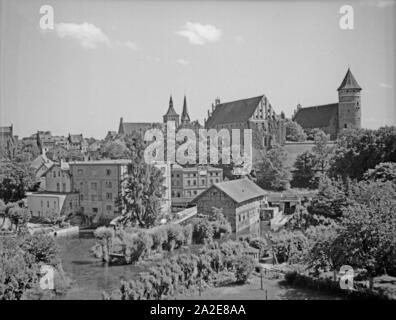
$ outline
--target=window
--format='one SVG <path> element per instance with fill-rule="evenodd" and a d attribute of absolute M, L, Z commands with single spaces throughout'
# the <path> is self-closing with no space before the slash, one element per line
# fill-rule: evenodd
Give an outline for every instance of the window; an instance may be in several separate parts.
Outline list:
<path fill-rule="evenodd" d="M 58 177 L 62 176 L 61 175 L 61 172 L 59 170 L 58 172 Z"/>
<path fill-rule="evenodd" d="M 78 175 L 81 176 L 83 175 L 83 170 L 82 169 L 78 169 Z"/>
<path fill-rule="evenodd" d="M 347 128 L 347 124 L 344 124 L 344 128 Z"/>
<path fill-rule="evenodd" d="M 43 200 L 41 200 L 41 207 L 43 207 Z"/>
<path fill-rule="evenodd" d="M 106 193 L 106 199 L 108 200 L 112 200 L 112 193 Z"/>
<path fill-rule="evenodd" d="M 96 201 L 97 199 L 97 195 L 91 195 L 91 201 Z"/>
<path fill-rule="evenodd" d="M 112 188 L 112 182 L 110 181 L 106 181 L 105 185 L 107 189 L 108 188 Z"/>
<path fill-rule="evenodd" d="M 193 183 L 194 187 L 196 184 L 196 180 L 194 180 Z"/>
<path fill-rule="evenodd" d="M 49 208 L 49 201 L 47 201 L 47 208 Z"/>
<path fill-rule="evenodd" d="M 97 190 L 97 183 L 95 182 L 91 182 L 91 189 L 93 190 Z"/>
<path fill-rule="evenodd" d="M 106 169 L 106 175 L 109 176 L 111 175 L 111 170 L 110 169 Z"/>
<path fill-rule="evenodd" d="M 106 209 L 107 211 L 111 211 L 112 210 L 112 206 L 110 205 L 106 205 Z"/>
<path fill-rule="evenodd" d="M 54 179 L 56 176 L 56 172 L 54 170 L 53 175 Z"/>
<path fill-rule="evenodd" d="M 189 179 L 187 182 L 188 187 L 189 186 L 191 185 L 191 181 Z"/>
<path fill-rule="evenodd" d="M 66 183 L 62 183 L 62 188 L 63 192 L 66 192 Z"/>
<path fill-rule="evenodd" d="M 92 208 L 93 213 L 98 213 L 98 208 Z"/>
<path fill-rule="evenodd" d="M 72 209 L 73 208 L 73 204 L 71 200 L 69 203 L 69 208 Z"/>
<path fill-rule="evenodd" d="M 57 190 L 59 193 L 60 189 L 60 184 L 59 183 L 55 184 L 57 185 Z"/>
<path fill-rule="evenodd" d="M 83 194 L 80 194 L 80 199 L 81 201 L 85 199 L 84 198 Z"/>

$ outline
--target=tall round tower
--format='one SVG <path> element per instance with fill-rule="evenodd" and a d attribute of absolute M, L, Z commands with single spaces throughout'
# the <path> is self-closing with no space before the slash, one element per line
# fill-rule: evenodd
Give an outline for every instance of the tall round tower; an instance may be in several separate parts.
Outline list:
<path fill-rule="evenodd" d="M 349 128 L 356 129 L 361 128 L 361 91 L 362 89 L 357 82 L 349 68 L 338 90 L 339 99 L 338 110 L 338 132 L 344 129 Z"/>

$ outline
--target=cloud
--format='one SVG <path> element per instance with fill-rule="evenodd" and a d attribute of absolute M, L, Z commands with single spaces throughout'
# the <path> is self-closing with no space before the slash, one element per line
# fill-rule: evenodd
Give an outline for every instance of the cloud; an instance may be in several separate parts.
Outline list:
<path fill-rule="evenodd" d="M 205 25 L 198 23 L 187 22 L 181 30 L 177 32 L 177 34 L 188 39 L 191 44 L 198 45 L 203 45 L 210 42 L 214 42 L 219 41 L 222 35 L 222 31 L 214 26 L 212 25 Z"/>
<path fill-rule="evenodd" d="M 392 89 L 392 85 L 387 83 L 380 83 L 380 85 L 378 85 L 382 88 L 387 89 Z"/>
<path fill-rule="evenodd" d="M 181 58 L 177 60 L 178 63 L 184 66 L 189 65 L 190 63 L 190 61 L 189 61 Z"/>
<path fill-rule="evenodd" d="M 106 34 L 104 34 L 102 30 L 94 25 L 86 22 L 81 24 L 69 23 L 61 23 L 55 24 L 54 30 L 57 36 L 61 38 L 69 38 L 74 39 L 79 41 L 82 47 L 89 49 L 95 49 L 99 44 L 110 46 L 110 41 Z"/>

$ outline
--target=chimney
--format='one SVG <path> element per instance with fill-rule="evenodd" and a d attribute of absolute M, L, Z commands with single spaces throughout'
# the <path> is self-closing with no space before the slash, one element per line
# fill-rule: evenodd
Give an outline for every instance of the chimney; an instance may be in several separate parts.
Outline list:
<path fill-rule="evenodd" d="M 218 96 L 215 100 L 215 105 L 218 106 L 216 105 L 220 104 L 220 99 Z"/>

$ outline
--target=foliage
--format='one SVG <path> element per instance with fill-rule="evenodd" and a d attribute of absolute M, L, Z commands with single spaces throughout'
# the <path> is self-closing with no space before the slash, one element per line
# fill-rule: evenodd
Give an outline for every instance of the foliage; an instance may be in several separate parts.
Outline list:
<path fill-rule="evenodd" d="M 259 186 L 265 189 L 279 191 L 288 189 L 290 186 L 291 175 L 290 172 L 290 168 L 286 167 L 285 162 L 286 164 L 287 154 L 283 147 L 278 145 L 274 145 L 270 150 L 266 152 L 261 161 L 258 165 L 256 169 L 257 177 L 257 182 Z"/>
<path fill-rule="evenodd" d="M 332 225 L 334 220 L 326 217 L 322 215 L 318 215 L 313 213 L 310 213 L 305 206 L 299 205 L 288 221 L 286 227 L 290 230 L 299 230 L 304 231 L 312 226 L 325 225 Z"/>
<path fill-rule="evenodd" d="M 326 176 L 330 166 L 330 161 L 332 156 L 333 148 L 328 146 L 329 138 L 324 132 L 316 128 L 313 133 L 314 135 L 314 145 L 311 151 L 307 151 L 297 156 L 294 166 L 293 179 L 291 183 L 293 187 L 314 189 L 318 187 L 319 181 L 325 176 Z"/>
<path fill-rule="evenodd" d="M 250 256 L 242 256 L 244 257 L 239 257 L 237 261 L 236 262 L 236 270 L 235 275 L 237 283 L 244 283 L 246 282 L 253 271 L 255 267 L 255 263 L 254 259 Z"/>
<path fill-rule="evenodd" d="M 33 169 L 27 164 L 23 163 L 18 163 L 2 159 L 0 162 L 0 198 L 6 203 L 11 202 L 15 202 L 25 198 L 26 191 L 35 191 L 38 186 L 34 173 Z"/>
<path fill-rule="evenodd" d="M 318 193 L 314 196 L 310 205 L 308 208 L 309 213 L 315 215 L 322 216 L 334 219 L 342 217 L 342 210 L 350 204 L 352 203 L 352 200 L 348 198 L 348 190 L 350 186 L 351 182 L 349 180 L 345 181 L 338 179 L 322 178 L 319 184 L 319 188 Z"/>
<path fill-rule="evenodd" d="M 194 254 L 181 254 L 162 260 L 152 267 L 146 272 L 131 280 L 121 282 L 120 290 L 114 292 L 109 298 L 129 300 L 164 299 L 169 298 L 178 294 L 184 294 L 198 290 L 202 290 L 212 285 L 226 285 L 235 281 L 244 282 L 246 281 L 254 268 L 254 263 L 251 258 L 243 254 L 245 246 L 242 242 L 228 241 L 223 243 L 220 247 L 215 243 L 205 246 L 198 255 Z"/>
<path fill-rule="evenodd" d="M 340 176 L 344 178 L 348 177 L 352 179 L 356 179 L 361 180 L 368 169 L 372 169 L 377 165 L 383 162 L 396 162 L 396 126 L 381 127 L 377 130 L 362 129 L 354 130 L 343 130 L 337 141 L 335 153 L 330 170 L 331 176 L 335 177 Z"/>
<path fill-rule="evenodd" d="M 285 122 L 286 136 L 286 140 L 288 141 L 292 141 L 301 142 L 306 140 L 307 136 L 304 131 L 304 130 L 297 122 L 287 119 Z"/>
<path fill-rule="evenodd" d="M 365 180 L 378 181 L 386 182 L 384 181 L 390 181 L 396 183 L 396 163 L 394 162 L 382 162 L 375 166 L 374 169 L 368 169 L 363 176 L 364 181 Z"/>
<path fill-rule="evenodd" d="M 119 138 L 118 139 L 107 141 L 101 146 L 100 151 L 100 155 L 102 158 L 115 159 L 124 159 L 129 157 L 129 151 L 126 145 L 125 139 Z"/>
<path fill-rule="evenodd" d="M 68 152 L 65 148 L 58 146 L 53 148 L 52 148 L 46 152 L 46 156 L 53 161 L 59 161 L 59 160 L 68 158 Z M 71 156 L 70 153 L 69 156 Z"/>
<path fill-rule="evenodd" d="M 193 241 L 198 244 L 202 244 L 209 243 L 213 241 L 214 232 L 213 225 L 208 219 L 204 218 L 205 219 L 196 219 L 192 220 L 193 226 Z"/>
<path fill-rule="evenodd" d="M 41 290 L 39 286 L 40 274 L 40 268 L 42 264 L 48 264 L 53 266 L 55 270 L 55 292 L 60 292 L 67 287 L 67 279 L 61 267 L 58 254 L 59 252 L 56 244 L 53 238 L 43 235 L 23 235 L 17 238 L 0 238 L 0 300 L 38 299 L 42 299 L 48 296 L 48 292 Z"/>
<path fill-rule="evenodd" d="M 144 159 L 144 143 L 139 135 L 130 138 L 127 142 L 127 146 L 130 148 L 131 158 L 131 162 L 128 166 L 128 174 L 123 180 L 124 188 L 125 192 L 120 199 L 121 210 L 124 212 L 122 216 L 121 222 L 125 224 L 130 223 L 136 224 L 144 228 L 148 228 L 152 226 L 157 222 L 160 211 L 161 201 L 165 186 L 163 186 L 164 178 L 162 172 L 153 165 L 147 164 Z"/>
<path fill-rule="evenodd" d="M 277 258 L 278 262 L 281 263 L 286 262 L 290 264 L 299 263 L 304 261 L 308 253 L 309 243 L 307 237 L 300 231 L 291 232 L 286 230 L 283 230 L 278 233 L 271 235 L 272 249 Z"/>
<path fill-rule="evenodd" d="M 16 231 L 19 232 L 23 231 L 27 223 L 30 219 L 31 215 L 29 211 L 25 208 L 22 208 L 18 206 L 14 206 L 8 210 L 8 214 L 7 215 L 10 220 L 12 224 L 16 226 Z"/>

